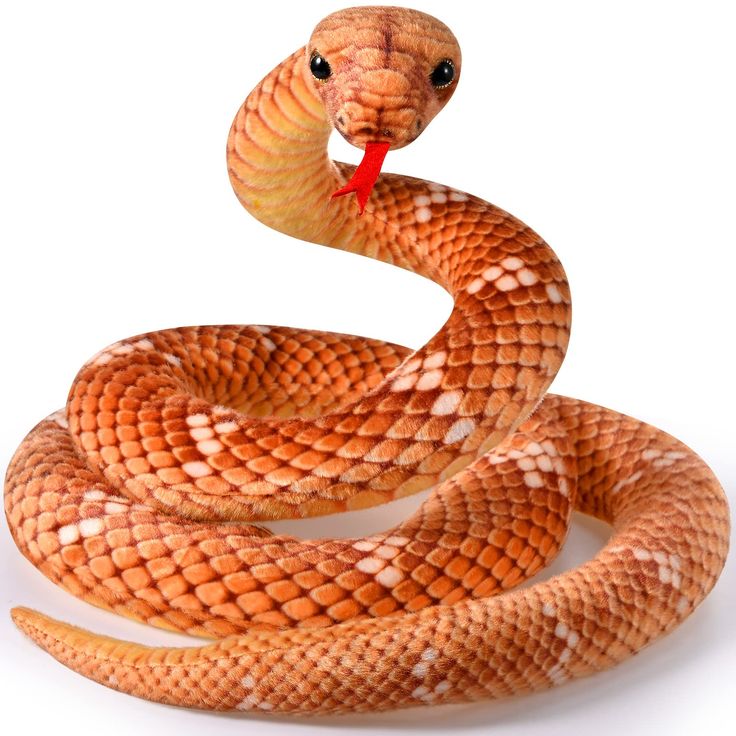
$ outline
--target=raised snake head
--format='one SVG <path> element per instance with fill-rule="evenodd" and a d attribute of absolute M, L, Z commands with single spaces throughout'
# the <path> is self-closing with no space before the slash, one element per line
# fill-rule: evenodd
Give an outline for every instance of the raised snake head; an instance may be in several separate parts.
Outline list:
<path fill-rule="evenodd" d="M 461 67 L 461 54 L 458 42 L 448 27 L 430 15 L 415 10 L 393 7 L 362 7 L 343 10 L 328 16 L 317 25 L 308 43 L 306 61 L 317 92 L 321 98 L 331 124 L 352 145 L 363 148 L 369 143 L 383 143 L 388 149 L 398 149 L 415 140 L 451 97 L 459 79 Z"/>

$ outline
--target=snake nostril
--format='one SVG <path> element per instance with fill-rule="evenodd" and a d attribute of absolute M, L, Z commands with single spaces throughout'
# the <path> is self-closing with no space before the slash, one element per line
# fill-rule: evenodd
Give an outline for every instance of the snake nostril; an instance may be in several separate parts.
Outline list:
<path fill-rule="evenodd" d="M 390 138 L 394 138 L 395 136 L 393 132 L 389 129 L 384 129 L 380 131 L 380 133 L 383 137 Z"/>
<path fill-rule="evenodd" d="M 369 125 L 367 125 L 362 127 L 358 130 L 358 134 L 363 135 L 374 135 L 376 132 L 376 127 Z"/>
<path fill-rule="evenodd" d="M 337 122 L 339 126 L 343 126 L 345 125 L 345 121 L 343 116 L 341 115 L 337 117 Z"/>
<path fill-rule="evenodd" d="M 416 127 L 417 131 L 420 131 L 422 129 L 423 125 L 422 121 L 421 119 L 417 119 L 416 122 Z"/>

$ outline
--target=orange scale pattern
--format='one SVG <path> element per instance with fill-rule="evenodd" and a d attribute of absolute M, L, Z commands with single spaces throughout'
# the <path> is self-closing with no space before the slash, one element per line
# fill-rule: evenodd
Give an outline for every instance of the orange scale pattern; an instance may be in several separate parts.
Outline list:
<path fill-rule="evenodd" d="M 308 44 L 272 71 L 248 97 L 234 119 L 227 145 L 228 170 L 238 200 L 261 222 L 295 237 L 383 260 L 434 280 L 453 295 L 454 311 L 436 335 L 418 351 L 367 338 L 272 326 L 192 326 L 139 335 L 111 345 L 85 364 L 73 383 L 66 408 L 42 421 L 23 441 L 7 470 L 5 512 L 18 549 L 48 578 L 92 604 L 162 628 L 218 639 L 213 644 L 184 648 L 151 648 L 98 636 L 21 607 L 12 612 L 18 626 L 64 665 L 111 688 L 159 702 L 196 708 L 287 713 L 337 713 L 494 698 L 539 690 L 611 667 L 671 630 L 695 609 L 715 583 L 726 559 L 730 518 L 723 491 L 707 466 L 680 442 L 647 424 L 583 401 L 545 394 L 565 355 L 572 312 L 564 270 L 548 244 L 519 220 L 481 199 L 439 184 L 392 174 L 381 174 L 361 218 L 347 198 L 329 198 L 350 179 L 355 167 L 328 160 L 325 147 L 334 124 L 349 138 L 365 128 L 416 137 L 398 128 L 426 124 L 453 92 L 428 83 L 436 59 L 454 59 L 459 74 L 460 50 L 448 27 L 419 11 L 363 7 L 332 14 L 318 26 Z M 361 509 L 428 489 L 433 490 L 415 514 L 391 529 L 368 537 L 312 540 L 273 534 L 255 522 Z M 573 508 L 613 524 L 612 538 L 592 560 L 545 583 L 517 588 L 554 558 L 564 541 Z M 334 61 L 334 79 L 323 84 L 311 77 L 308 60 L 315 49 Z"/>

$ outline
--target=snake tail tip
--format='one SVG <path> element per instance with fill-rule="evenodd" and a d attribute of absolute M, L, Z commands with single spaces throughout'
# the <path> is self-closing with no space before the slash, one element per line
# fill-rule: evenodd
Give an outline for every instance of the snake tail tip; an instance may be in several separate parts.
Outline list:
<path fill-rule="evenodd" d="M 48 650 L 48 640 L 51 638 L 58 638 L 58 634 L 53 633 L 55 628 L 60 627 L 69 626 L 55 621 L 47 616 L 30 608 L 22 606 L 12 608 L 10 612 L 11 618 L 18 629 L 41 647 Z"/>
<path fill-rule="evenodd" d="M 10 612 L 11 619 L 18 628 L 24 631 L 26 626 L 27 622 L 40 614 L 32 609 L 22 606 L 16 606 L 11 609 Z"/>
<path fill-rule="evenodd" d="M 88 643 L 92 637 L 90 633 L 78 627 L 54 619 L 31 608 L 20 606 L 11 609 L 10 614 L 16 627 L 39 646 L 57 659 L 61 650 L 76 650 Z"/>

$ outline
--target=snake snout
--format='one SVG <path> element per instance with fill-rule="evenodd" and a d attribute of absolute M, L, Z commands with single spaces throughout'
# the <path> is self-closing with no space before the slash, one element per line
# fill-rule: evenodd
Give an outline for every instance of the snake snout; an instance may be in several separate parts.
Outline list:
<path fill-rule="evenodd" d="M 377 124 L 365 124 L 358 128 L 352 135 L 354 137 L 360 137 L 365 136 L 371 140 L 384 139 L 388 142 L 397 138 L 395 131 L 389 127 L 381 127 Z"/>
<path fill-rule="evenodd" d="M 349 143 L 363 149 L 368 142 L 377 142 L 389 143 L 392 150 L 403 147 L 415 139 L 422 129 L 422 124 L 417 113 L 413 111 L 382 112 L 377 114 L 369 110 L 361 110 L 358 115 L 342 111 L 336 118 L 336 129 Z"/>

